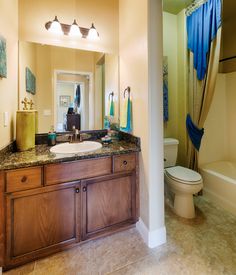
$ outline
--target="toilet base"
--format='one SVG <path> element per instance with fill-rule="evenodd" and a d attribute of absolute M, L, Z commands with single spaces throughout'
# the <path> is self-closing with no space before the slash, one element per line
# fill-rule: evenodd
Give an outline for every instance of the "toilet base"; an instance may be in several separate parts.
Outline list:
<path fill-rule="evenodd" d="M 195 217 L 195 209 L 194 205 L 193 196 L 192 194 L 177 194 L 179 193 L 175 194 L 174 203 L 174 211 L 177 215 L 182 217 L 185 218 L 191 219 Z"/>

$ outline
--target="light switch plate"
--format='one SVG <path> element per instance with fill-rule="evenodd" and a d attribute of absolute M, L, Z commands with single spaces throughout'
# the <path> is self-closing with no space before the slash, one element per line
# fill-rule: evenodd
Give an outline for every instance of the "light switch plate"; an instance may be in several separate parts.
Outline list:
<path fill-rule="evenodd" d="M 46 116 L 51 116 L 51 110 L 50 109 L 46 109 L 44 110 L 43 111 L 43 115 Z"/>

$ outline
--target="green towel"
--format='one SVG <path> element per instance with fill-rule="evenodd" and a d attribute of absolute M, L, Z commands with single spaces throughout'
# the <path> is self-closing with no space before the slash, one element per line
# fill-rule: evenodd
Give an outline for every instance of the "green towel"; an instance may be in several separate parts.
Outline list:
<path fill-rule="evenodd" d="M 114 104 L 113 97 L 110 102 L 110 107 L 109 114 L 110 116 L 114 116 Z"/>

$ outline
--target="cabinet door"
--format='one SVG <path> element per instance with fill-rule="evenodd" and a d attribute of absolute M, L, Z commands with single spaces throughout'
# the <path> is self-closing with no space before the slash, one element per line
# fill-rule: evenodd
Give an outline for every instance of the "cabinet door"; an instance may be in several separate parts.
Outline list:
<path fill-rule="evenodd" d="M 30 191 L 18 192 L 7 195 L 7 249 L 8 247 L 7 255 L 9 260 L 22 256 L 31 254 L 37 256 L 37 254 L 46 250 L 49 251 L 49 248 L 55 249 L 72 243 L 79 239 L 79 227 L 80 202 L 79 183 L 72 183 L 68 184 L 64 184 L 57 187 L 48 187 Z"/>
<path fill-rule="evenodd" d="M 104 231 L 112 230 L 122 226 L 126 223 L 133 223 L 136 221 L 135 214 L 136 214 L 135 177 L 133 173 L 120 175 L 103 177 L 97 179 L 93 179 L 85 181 L 82 181 L 82 223 L 83 221 L 82 230 L 82 239 L 86 239 L 94 236 L 95 235 L 104 233 Z"/>

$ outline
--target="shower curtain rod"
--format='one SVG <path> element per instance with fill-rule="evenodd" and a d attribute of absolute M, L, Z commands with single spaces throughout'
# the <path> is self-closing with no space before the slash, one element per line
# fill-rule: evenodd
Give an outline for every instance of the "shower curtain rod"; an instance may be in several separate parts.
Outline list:
<path fill-rule="evenodd" d="M 186 16 L 189 16 L 190 15 L 202 5 L 208 1 L 209 0 L 194 0 L 186 9 Z"/>

